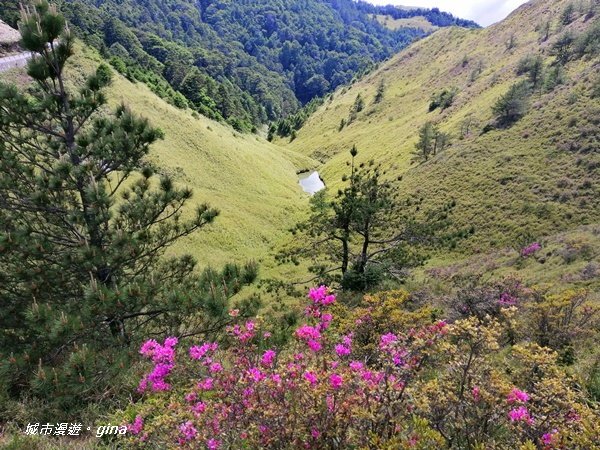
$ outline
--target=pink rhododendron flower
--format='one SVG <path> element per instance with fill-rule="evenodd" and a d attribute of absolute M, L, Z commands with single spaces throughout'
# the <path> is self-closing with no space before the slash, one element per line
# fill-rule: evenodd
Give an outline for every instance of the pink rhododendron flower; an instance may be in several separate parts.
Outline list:
<path fill-rule="evenodd" d="M 143 343 L 143 344 L 140 349 L 140 354 L 144 355 L 145 356 L 151 356 L 156 348 L 159 345 L 156 340 L 152 339 L 150 339 Z"/>
<path fill-rule="evenodd" d="M 138 387 L 138 392 L 144 392 L 149 386 L 151 390 L 156 392 L 170 390 L 170 384 L 166 383 L 164 379 L 171 371 L 174 366 L 171 364 L 157 363 L 154 367 L 152 371 L 142 379 Z"/>
<path fill-rule="evenodd" d="M 221 443 L 220 441 L 213 438 L 211 439 L 209 439 L 206 444 L 208 449 L 209 450 L 217 450 L 221 447 Z"/>
<path fill-rule="evenodd" d="M 189 350 L 189 354 L 192 359 L 199 360 L 203 358 L 209 351 L 213 352 L 217 350 L 219 344 L 215 343 L 206 343 L 200 346 L 192 346 Z"/>
<path fill-rule="evenodd" d="M 532 424 L 533 420 L 530 416 L 528 409 L 523 406 L 521 406 L 512 410 L 508 414 L 511 421 L 515 422 L 520 421 L 526 422 L 528 424 Z"/>
<path fill-rule="evenodd" d="M 354 371 L 358 371 L 362 370 L 364 366 L 362 362 L 356 361 L 352 361 L 351 363 L 350 361 L 349 367 Z"/>
<path fill-rule="evenodd" d="M 133 423 L 129 425 L 128 426 L 127 428 L 132 434 L 137 435 L 141 432 L 143 428 L 144 422 L 142 417 L 138 415 L 135 419 Z"/>
<path fill-rule="evenodd" d="M 314 327 L 307 325 L 303 325 L 296 330 L 296 336 L 301 339 L 306 340 L 317 340 L 321 338 L 320 332 Z"/>
<path fill-rule="evenodd" d="M 472 389 L 472 394 L 473 398 L 475 401 L 479 401 L 480 397 L 480 391 L 479 387 L 475 386 Z"/>
<path fill-rule="evenodd" d="M 258 382 L 262 381 L 265 377 L 265 376 L 261 371 L 261 370 L 256 367 L 253 367 L 248 370 L 248 373 L 250 377 L 254 382 Z"/>
<path fill-rule="evenodd" d="M 172 363 L 175 356 L 174 348 L 178 341 L 178 339 L 174 337 L 167 337 L 165 340 L 163 345 L 152 339 L 145 342 L 140 349 L 140 353 L 146 357 L 152 359 L 153 362 L 158 363 Z"/>
<path fill-rule="evenodd" d="M 336 296 L 332 294 L 331 295 L 327 295 L 321 300 L 321 304 L 324 305 L 329 305 L 335 302 L 336 298 Z"/>
<path fill-rule="evenodd" d="M 555 436 L 558 432 L 558 430 L 554 428 L 551 432 L 547 433 L 544 434 L 541 439 L 542 443 L 547 446 L 553 446 L 555 443 Z"/>
<path fill-rule="evenodd" d="M 314 340 L 310 340 L 307 344 L 309 347 L 313 352 L 317 352 L 321 350 L 322 346 L 319 341 Z"/>
<path fill-rule="evenodd" d="M 167 337 L 164 342 L 164 346 L 169 347 L 174 347 L 178 342 L 178 338 L 174 337 Z"/>
<path fill-rule="evenodd" d="M 234 317 L 238 317 L 239 315 L 239 309 L 234 309 L 229 311 L 229 316 Z"/>
<path fill-rule="evenodd" d="M 521 256 L 525 258 L 530 256 L 534 254 L 542 248 L 540 244 L 537 242 L 535 242 L 521 249 Z"/>
<path fill-rule="evenodd" d="M 195 438 L 198 432 L 191 421 L 188 421 L 181 425 L 180 425 L 179 429 L 183 437 L 184 442 L 189 441 Z"/>
<path fill-rule="evenodd" d="M 309 298 L 315 302 L 317 302 L 324 298 L 327 293 L 327 287 L 322 285 L 316 288 L 311 288 L 309 291 L 308 298 Z"/>
<path fill-rule="evenodd" d="M 273 363 L 276 356 L 276 352 L 271 349 L 264 352 L 261 359 L 261 364 L 265 366 L 271 366 Z"/>
<path fill-rule="evenodd" d="M 387 333 L 389 334 L 382 335 L 380 339 L 380 348 L 383 349 L 387 349 L 391 344 L 395 343 L 398 339 L 396 335 L 392 333 Z"/>
<path fill-rule="evenodd" d="M 509 403 L 513 403 L 520 402 L 524 403 L 528 401 L 530 397 L 527 393 L 516 388 L 513 388 L 513 389 L 509 394 L 507 397 L 507 402 Z"/>
<path fill-rule="evenodd" d="M 330 375 L 330 382 L 331 386 L 335 389 L 340 389 L 343 383 L 343 379 L 341 375 L 337 374 L 333 373 L 335 374 Z"/>
<path fill-rule="evenodd" d="M 192 411 L 197 415 L 201 414 L 202 413 L 206 410 L 206 404 L 202 402 L 198 402 L 192 407 Z"/>
<path fill-rule="evenodd" d="M 326 330 L 329 326 L 333 319 L 333 318 L 332 314 L 326 313 L 325 313 L 321 315 L 321 320 L 320 327 L 322 330 Z"/>
<path fill-rule="evenodd" d="M 351 349 L 348 347 L 342 344 L 339 344 L 335 346 L 335 351 L 338 356 L 346 356 L 350 354 L 351 353 Z"/>
<path fill-rule="evenodd" d="M 304 377 L 311 385 L 315 385 L 316 384 L 318 380 L 316 374 L 315 376 L 314 372 L 308 371 L 304 373 Z"/>
<path fill-rule="evenodd" d="M 329 294 L 327 286 L 320 286 L 316 288 L 311 288 L 309 291 L 308 297 L 312 300 L 314 304 L 325 306 L 329 305 L 335 302 L 336 298 L 335 294 Z"/>
<path fill-rule="evenodd" d="M 214 383 L 214 382 L 213 378 L 206 378 L 198 383 L 198 388 L 204 391 L 208 391 L 213 389 Z"/>
<path fill-rule="evenodd" d="M 317 439 L 319 438 L 321 434 L 319 430 L 316 428 L 312 428 L 311 432 L 311 436 L 315 439 Z"/>
<path fill-rule="evenodd" d="M 209 368 L 209 371 L 212 373 L 217 373 L 221 371 L 222 371 L 223 368 L 221 364 L 219 363 L 212 363 Z"/>

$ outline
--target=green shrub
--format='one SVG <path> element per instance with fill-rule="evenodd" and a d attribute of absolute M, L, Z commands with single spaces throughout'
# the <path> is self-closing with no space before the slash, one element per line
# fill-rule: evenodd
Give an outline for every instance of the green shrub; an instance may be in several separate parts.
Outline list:
<path fill-rule="evenodd" d="M 566 25 L 572 23 L 575 17 L 575 6 L 573 3 L 569 3 L 565 8 L 562 13 L 560 17 L 560 20 L 561 24 Z"/>
<path fill-rule="evenodd" d="M 587 55 L 593 57 L 600 54 L 600 20 L 597 20 L 589 29 L 577 38 L 574 44 L 574 51 L 577 56 L 582 57 Z"/>
<path fill-rule="evenodd" d="M 433 95 L 429 107 L 429 111 L 431 112 L 440 107 L 442 111 L 446 109 L 452 105 L 456 96 L 458 92 L 458 88 L 452 88 L 450 89 L 445 89 L 439 93 Z"/>

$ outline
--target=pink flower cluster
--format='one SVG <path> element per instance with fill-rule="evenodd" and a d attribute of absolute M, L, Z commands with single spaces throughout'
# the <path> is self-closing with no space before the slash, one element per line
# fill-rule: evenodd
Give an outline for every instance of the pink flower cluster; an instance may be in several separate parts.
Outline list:
<path fill-rule="evenodd" d="M 512 410 L 507 414 L 512 422 L 517 422 L 521 421 L 527 423 L 528 425 L 532 425 L 534 421 L 530 414 L 528 410 L 524 405 Z"/>
<path fill-rule="evenodd" d="M 552 430 L 553 431 L 544 434 L 541 439 L 542 443 L 548 448 L 551 448 L 555 446 L 557 438 L 558 432 L 557 428 Z"/>
<path fill-rule="evenodd" d="M 144 423 L 144 421 L 142 417 L 138 415 L 135 419 L 133 423 L 128 425 L 127 428 L 133 435 L 138 435 L 142 431 Z"/>
<path fill-rule="evenodd" d="M 153 391 L 165 391 L 170 389 L 171 385 L 164 380 L 171 372 L 174 366 L 175 351 L 174 349 L 179 340 L 175 337 L 167 337 L 162 345 L 152 339 L 145 342 L 140 349 L 140 354 L 151 360 L 154 364 L 153 370 L 141 380 L 137 391 L 144 392 L 149 388 Z"/>
<path fill-rule="evenodd" d="M 179 441 L 180 444 L 183 444 L 188 441 L 193 440 L 197 436 L 198 432 L 194 425 L 192 421 L 187 421 L 179 426 L 179 430 L 182 436 Z"/>
<path fill-rule="evenodd" d="M 521 253 L 520 251 L 522 257 L 526 258 L 534 254 L 542 248 L 540 243 L 536 242 L 535 242 L 521 249 Z"/>
<path fill-rule="evenodd" d="M 311 288 L 309 291 L 308 297 L 316 304 L 320 305 L 325 306 L 329 305 L 335 302 L 336 298 L 334 294 L 329 294 L 329 290 L 328 287 L 322 285 L 317 288 Z"/>
<path fill-rule="evenodd" d="M 270 366 L 272 365 L 274 361 L 276 356 L 276 352 L 271 349 L 264 352 L 261 358 L 261 364 L 264 366 Z"/>
<path fill-rule="evenodd" d="M 527 402 L 530 398 L 528 394 L 525 392 L 516 388 L 513 388 L 511 392 L 508 394 L 507 398 L 507 402 L 511 404 L 514 403 L 523 403 Z"/>
<path fill-rule="evenodd" d="M 295 333 L 297 338 L 306 343 L 310 350 L 316 353 L 322 349 L 321 337 L 323 332 L 328 328 L 333 318 L 331 314 L 323 312 L 323 309 L 335 302 L 336 298 L 334 294 L 329 294 L 329 289 L 325 286 L 321 286 L 317 288 L 311 288 L 307 297 L 313 302 L 307 308 L 305 312 L 307 316 L 317 320 L 319 322 L 314 326 L 304 324 L 298 328 Z M 350 346 L 346 345 L 339 351 L 344 352 L 348 350 Z"/>
<path fill-rule="evenodd" d="M 236 324 L 232 327 L 228 327 L 227 330 L 230 334 L 238 339 L 242 343 L 247 343 L 251 341 L 255 337 L 256 333 L 256 325 L 254 321 L 249 320 L 242 326 Z"/>
<path fill-rule="evenodd" d="M 500 297 L 498 301 L 498 303 L 502 306 L 512 306 L 517 305 L 518 301 L 518 299 L 507 292 L 503 292 Z"/>
<path fill-rule="evenodd" d="M 218 348 L 218 343 L 205 343 L 200 346 L 194 346 L 190 347 L 189 352 L 190 358 L 197 360 L 200 360 L 206 356 L 210 352 L 215 352 Z"/>
<path fill-rule="evenodd" d="M 341 357 L 347 356 L 351 354 L 352 350 L 352 335 L 350 334 L 351 335 L 347 335 L 342 338 L 342 342 L 336 345 L 335 346 L 335 351 L 338 356 Z"/>

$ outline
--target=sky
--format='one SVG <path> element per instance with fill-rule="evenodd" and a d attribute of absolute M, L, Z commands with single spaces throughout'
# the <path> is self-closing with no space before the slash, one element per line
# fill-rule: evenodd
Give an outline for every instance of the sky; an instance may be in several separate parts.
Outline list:
<path fill-rule="evenodd" d="M 527 0 L 367 0 L 372 3 L 382 5 L 392 4 L 397 5 L 423 7 L 429 8 L 438 7 L 440 10 L 449 12 L 461 18 L 473 20 L 483 26 L 487 26 L 503 19 L 521 4 L 526 3 Z"/>

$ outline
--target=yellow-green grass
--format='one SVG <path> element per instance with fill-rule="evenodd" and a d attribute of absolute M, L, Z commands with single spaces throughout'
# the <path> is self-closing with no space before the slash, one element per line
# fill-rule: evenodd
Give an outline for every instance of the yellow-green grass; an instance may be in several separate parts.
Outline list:
<path fill-rule="evenodd" d="M 417 16 L 409 18 L 394 19 L 393 17 L 386 15 L 375 15 L 376 20 L 381 24 L 388 28 L 393 30 L 397 30 L 403 28 L 413 28 L 420 29 L 426 32 L 431 32 L 440 28 L 430 23 L 425 16 Z"/>
<path fill-rule="evenodd" d="M 579 225 L 600 221 L 600 210 L 597 169 L 589 169 L 586 163 L 593 155 L 564 150 L 569 143 L 590 142 L 598 148 L 599 142 L 589 135 L 595 129 L 597 134 L 600 106 L 590 95 L 591 82 L 597 71 L 597 63 L 586 59 L 570 63 L 566 69 L 567 83 L 548 93 L 537 93 L 532 96 L 530 112 L 513 127 L 480 135 L 483 126 L 493 120 L 492 105 L 514 83 L 520 79 L 515 72 L 518 62 L 528 54 L 541 54 L 548 66 L 554 61 L 548 49 L 560 32 L 558 18 L 569 0 L 545 1 L 538 0 L 524 5 L 503 22 L 486 29 L 470 30 L 456 28 L 442 29 L 411 46 L 349 88 L 341 89 L 308 120 L 293 142 L 280 144 L 320 160 L 323 164 L 320 170 L 327 185 L 335 187 L 346 170 L 347 150 L 355 144 L 359 151 L 359 162 L 373 159 L 382 164 L 391 179 L 402 177 L 396 188 L 404 194 L 423 197 L 427 206 L 435 207 L 455 198 L 457 204 L 454 214 L 455 223 L 462 227 L 475 226 L 474 237 L 460 243 L 460 248 L 468 253 L 511 244 L 519 234 L 527 233 L 536 237 L 560 232 Z M 454 143 L 451 148 L 424 164 L 413 164 L 411 160 L 419 129 L 427 121 L 437 122 L 441 129 L 452 134 Z M 427 112 L 431 94 L 452 87 L 460 89 L 454 103 L 447 111 Z M 355 121 L 339 131 L 340 121 L 347 118 L 358 93 L 366 100 L 366 106 Z M 461 123 L 470 114 L 478 121 L 474 134 L 459 140 Z M 540 43 L 540 34 L 534 29 L 546 20 L 552 21 L 552 35 L 549 41 Z M 384 99 L 380 104 L 373 104 L 375 93 L 382 80 L 386 87 Z M 592 24 L 579 17 L 569 28 L 580 30 Z M 508 50 L 506 44 L 514 34 L 517 46 Z M 471 74 L 480 64 L 484 71 L 473 80 Z M 584 129 L 589 130 L 586 139 L 580 136 Z"/>

